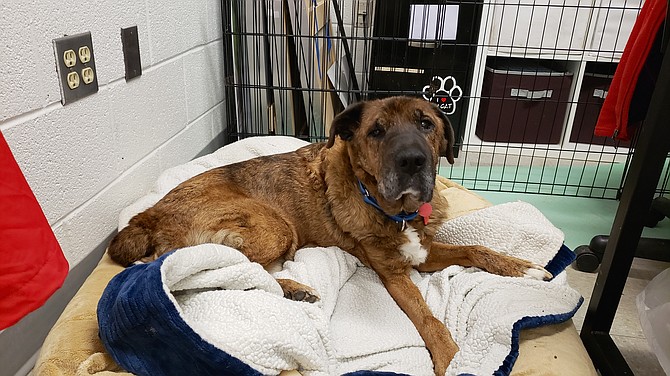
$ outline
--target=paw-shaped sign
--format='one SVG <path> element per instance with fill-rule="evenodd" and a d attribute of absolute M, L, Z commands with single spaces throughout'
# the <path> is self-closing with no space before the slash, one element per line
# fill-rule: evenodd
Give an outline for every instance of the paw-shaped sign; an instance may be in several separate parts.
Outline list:
<path fill-rule="evenodd" d="M 443 78 L 439 76 L 435 76 L 431 79 L 431 83 L 423 87 L 423 98 L 434 103 L 447 115 L 450 115 L 454 113 L 456 109 L 456 102 L 460 100 L 463 93 L 460 87 L 452 76 L 448 76 Z"/>

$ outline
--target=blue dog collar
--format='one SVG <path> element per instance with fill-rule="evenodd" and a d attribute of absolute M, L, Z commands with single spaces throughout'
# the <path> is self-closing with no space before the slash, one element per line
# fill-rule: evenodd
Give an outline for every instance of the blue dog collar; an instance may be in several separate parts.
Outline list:
<path fill-rule="evenodd" d="M 369 192 L 363 183 L 358 179 L 358 186 L 360 191 L 363 196 L 364 201 L 368 204 L 374 207 L 378 210 L 388 218 L 397 223 L 401 225 L 401 232 L 406 228 L 406 223 L 414 219 L 419 215 L 418 210 L 411 213 L 407 213 L 403 211 L 398 214 L 394 215 L 389 215 L 379 206 L 378 202 L 375 198 L 371 196 Z"/>

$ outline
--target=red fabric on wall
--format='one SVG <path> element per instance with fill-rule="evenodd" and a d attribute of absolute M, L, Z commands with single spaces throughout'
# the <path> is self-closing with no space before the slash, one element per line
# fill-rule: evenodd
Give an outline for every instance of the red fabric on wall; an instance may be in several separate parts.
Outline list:
<path fill-rule="evenodd" d="M 651 49 L 658 31 L 665 18 L 667 9 L 667 0 L 646 0 L 644 3 L 632 30 L 613 78 L 606 98 L 603 104 L 595 129 L 594 134 L 598 136 L 613 137 L 622 140 L 630 140 L 631 134 L 628 129 L 628 125 L 630 106 L 639 76 Z"/>
<path fill-rule="evenodd" d="M 68 264 L 45 216 L 14 158 L 1 132 L 0 135 L 0 330 L 13 325 L 26 315 L 38 308 L 61 286 L 69 270 Z"/>

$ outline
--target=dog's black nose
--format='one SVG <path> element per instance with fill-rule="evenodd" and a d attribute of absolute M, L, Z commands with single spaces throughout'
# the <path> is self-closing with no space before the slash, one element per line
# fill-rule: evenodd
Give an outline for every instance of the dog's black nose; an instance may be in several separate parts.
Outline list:
<path fill-rule="evenodd" d="M 396 166 L 398 170 L 407 174 L 412 175 L 416 173 L 421 170 L 426 163 L 427 157 L 422 151 L 418 150 L 407 149 L 401 151 L 396 154 L 395 159 Z"/>

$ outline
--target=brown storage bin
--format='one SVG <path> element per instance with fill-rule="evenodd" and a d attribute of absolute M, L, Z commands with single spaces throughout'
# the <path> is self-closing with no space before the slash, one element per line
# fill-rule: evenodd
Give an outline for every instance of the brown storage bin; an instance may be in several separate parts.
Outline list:
<path fill-rule="evenodd" d="M 612 79 L 616 64 L 612 64 L 608 66 L 593 66 L 593 72 L 588 71 L 590 67 L 588 66 L 583 78 L 570 138 L 570 142 L 587 144 L 617 146 L 629 146 L 629 142 L 616 141 L 610 138 L 597 136 L 594 135 L 594 131 L 599 115 L 601 109 Z"/>
<path fill-rule="evenodd" d="M 541 144 L 560 144 L 572 79 L 572 73 L 557 71 L 536 63 L 525 62 L 521 65 L 507 62 L 493 66 L 487 66 L 484 77 L 479 115 L 475 133 L 482 141 Z"/>

